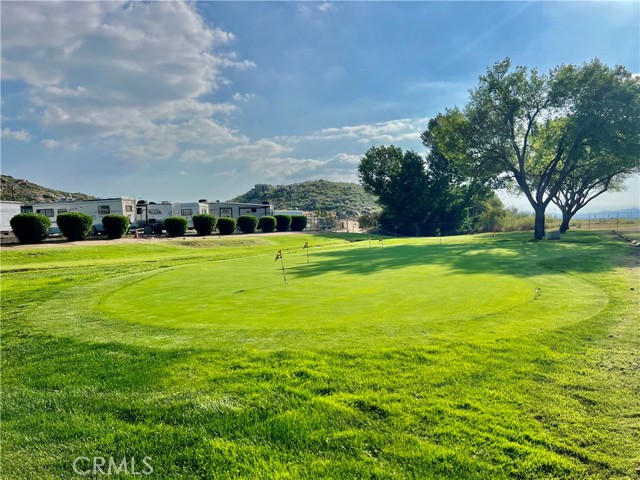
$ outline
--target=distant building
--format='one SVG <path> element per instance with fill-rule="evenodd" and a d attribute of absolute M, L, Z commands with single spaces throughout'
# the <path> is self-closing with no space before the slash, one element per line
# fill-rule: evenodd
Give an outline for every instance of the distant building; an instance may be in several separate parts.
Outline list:
<path fill-rule="evenodd" d="M 273 215 L 288 215 L 292 216 L 297 215 L 304 215 L 304 212 L 300 210 L 276 210 Z"/>

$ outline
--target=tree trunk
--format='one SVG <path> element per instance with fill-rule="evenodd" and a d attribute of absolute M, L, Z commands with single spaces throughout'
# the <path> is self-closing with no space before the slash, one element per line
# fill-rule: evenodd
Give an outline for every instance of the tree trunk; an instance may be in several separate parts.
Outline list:
<path fill-rule="evenodd" d="M 562 220 L 561 224 L 559 228 L 560 233 L 566 233 L 566 231 L 570 229 L 569 225 L 570 221 L 571 220 L 573 215 L 568 212 L 564 211 L 563 214 Z"/>
<path fill-rule="evenodd" d="M 545 236 L 545 207 L 535 207 L 535 223 L 534 240 L 542 240 Z"/>

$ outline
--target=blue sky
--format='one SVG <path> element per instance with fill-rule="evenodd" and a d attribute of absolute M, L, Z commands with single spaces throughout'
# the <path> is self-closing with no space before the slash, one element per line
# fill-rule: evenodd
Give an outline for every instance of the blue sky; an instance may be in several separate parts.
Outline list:
<path fill-rule="evenodd" d="M 448 107 L 464 105 L 480 74 L 497 61 L 509 56 L 513 62 L 546 71 L 562 63 L 581 63 L 597 57 L 609 65 L 622 64 L 633 73 L 640 73 L 640 2 L 194 2 L 2 2 L 2 173 L 56 188 L 104 196 L 131 195 L 150 200 L 226 199 L 249 190 L 256 183 L 284 184 L 313 178 L 356 182 L 357 161 L 371 145 L 392 144 L 423 152 L 419 137 L 429 118 Z M 602 196 L 589 210 L 639 206 L 638 178 L 628 181 L 628 192 Z M 506 197 L 508 204 L 526 207 L 524 199 Z"/>

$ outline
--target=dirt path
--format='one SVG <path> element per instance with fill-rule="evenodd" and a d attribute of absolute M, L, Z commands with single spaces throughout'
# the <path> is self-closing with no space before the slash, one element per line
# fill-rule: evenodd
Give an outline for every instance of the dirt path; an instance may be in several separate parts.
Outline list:
<path fill-rule="evenodd" d="M 187 234 L 184 236 L 175 237 L 148 235 L 141 235 L 138 239 L 130 235 L 123 238 L 111 240 L 98 238 L 91 238 L 80 241 L 70 242 L 63 238 L 49 238 L 38 244 L 23 245 L 16 243 L 2 243 L 2 249 L 20 250 L 25 249 L 75 247 L 80 247 L 106 245 L 135 244 L 147 244 L 188 240 L 205 240 L 214 238 L 218 239 L 223 238 L 240 238 L 268 236 L 269 237 L 287 235 L 310 234 L 319 233 L 315 231 L 306 231 L 302 232 L 275 232 L 267 234 L 263 233 L 243 234 L 236 234 L 229 236 L 213 235 L 207 236 L 203 236 L 195 234 Z"/>

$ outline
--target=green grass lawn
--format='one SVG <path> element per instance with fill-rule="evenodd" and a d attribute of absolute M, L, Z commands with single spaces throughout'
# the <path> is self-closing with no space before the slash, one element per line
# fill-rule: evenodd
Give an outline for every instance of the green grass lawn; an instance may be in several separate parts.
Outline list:
<path fill-rule="evenodd" d="M 461 478 L 637 478 L 640 471 L 640 281 L 637 249 L 602 233 L 571 230 L 560 242 L 530 242 L 530 233 L 420 239 L 372 239 L 357 235 L 276 235 L 82 247 L 7 249 L 2 250 L 2 478 L 74 478 L 72 463 L 75 457 L 152 457 L 153 478 Z M 274 252 L 283 249 L 287 278 L 286 285 Z M 309 264 L 302 245 L 310 243 Z"/>

